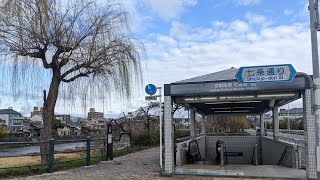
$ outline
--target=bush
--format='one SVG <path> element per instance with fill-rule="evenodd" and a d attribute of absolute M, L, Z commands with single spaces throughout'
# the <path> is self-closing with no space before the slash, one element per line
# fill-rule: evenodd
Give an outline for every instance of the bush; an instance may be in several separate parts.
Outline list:
<path fill-rule="evenodd" d="M 0 141 L 6 141 L 8 138 L 8 131 L 4 128 L 0 126 Z"/>
<path fill-rule="evenodd" d="M 180 130 L 175 130 L 174 134 L 174 138 L 176 139 L 184 137 L 186 137 L 190 136 L 190 131 Z"/>
<path fill-rule="evenodd" d="M 158 145 L 160 141 L 159 136 L 160 138 L 159 132 L 157 131 L 147 131 L 139 134 L 133 135 L 132 144 L 133 145 L 150 146 Z"/>
<path fill-rule="evenodd" d="M 160 141 L 159 136 L 160 138 L 159 131 L 146 131 L 141 133 L 133 135 L 132 140 L 132 145 L 148 146 L 152 146 L 159 145 Z M 175 130 L 177 131 L 174 131 L 174 137 L 175 139 L 179 138 L 186 137 L 190 136 L 190 131 L 179 130 Z M 164 139 L 164 135 L 163 133 L 163 137 Z"/>

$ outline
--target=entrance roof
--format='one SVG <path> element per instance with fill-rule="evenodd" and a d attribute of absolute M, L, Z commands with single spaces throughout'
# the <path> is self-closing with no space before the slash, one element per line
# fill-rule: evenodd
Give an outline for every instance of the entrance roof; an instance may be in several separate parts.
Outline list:
<path fill-rule="evenodd" d="M 198 112 L 206 114 L 260 114 L 269 111 L 273 107 L 281 106 L 297 99 L 301 98 L 301 92 L 305 89 L 309 89 L 310 85 L 303 75 L 298 75 L 290 82 L 269 82 L 257 83 L 241 84 L 236 80 L 235 76 L 238 70 L 235 68 L 225 70 L 180 81 L 169 84 L 165 84 L 164 89 L 164 96 L 172 96 L 175 103 L 184 105 L 197 110 Z"/>

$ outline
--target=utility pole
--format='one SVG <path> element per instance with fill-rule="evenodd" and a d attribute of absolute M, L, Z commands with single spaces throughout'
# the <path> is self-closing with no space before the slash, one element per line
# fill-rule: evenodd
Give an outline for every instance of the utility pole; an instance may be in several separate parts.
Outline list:
<path fill-rule="evenodd" d="M 319 139 L 320 131 L 320 125 L 319 121 L 320 109 L 319 110 L 320 104 L 320 91 L 319 66 L 318 47 L 317 36 L 317 32 L 319 29 L 319 21 L 318 4 L 318 0 L 309 0 L 310 23 L 311 37 L 312 59 L 313 71 L 314 93 L 313 99 L 314 105 L 313 103 L 314 107 L 313 109 L 315 114 L 316 130 L 316 154 L 317 172 L 318 180 L 320 177 L 320 173 L 319 175 L 320 167 L 320 147 L 319 149 L 320 141 L 320 137 Z"/>

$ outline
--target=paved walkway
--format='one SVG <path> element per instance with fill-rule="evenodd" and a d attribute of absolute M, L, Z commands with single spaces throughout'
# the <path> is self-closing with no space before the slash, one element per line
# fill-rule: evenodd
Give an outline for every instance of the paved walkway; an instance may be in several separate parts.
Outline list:
<path fill-rule="evenodd" d="M 152 148 L 142 151 L 138 152 L 124 156 L 116 158 L 112 161 L 101 162 L 101 163 L 87 167 L 83 167 L 71 169 L 66 171 L 57 172 L 50 174 L 46 174 L 27 177 L 15 178 L 15 180 L 62 180 L 66 179 L 75 180 L 106 180 L 104 179 L 113 180 L 134 179 L 138 180 L 147 179 L 154 180 L 161 179 L 167 180 L 171 179 L 178 180 L 188 179 L 201 180 L 230 180 L 235 178 L 210 177 L 198 176 L 179 176 L 165 177 L 159 174 L 159 148 Z M 244 179 L 242 178 L 236 178 L 239 179 Z"/>

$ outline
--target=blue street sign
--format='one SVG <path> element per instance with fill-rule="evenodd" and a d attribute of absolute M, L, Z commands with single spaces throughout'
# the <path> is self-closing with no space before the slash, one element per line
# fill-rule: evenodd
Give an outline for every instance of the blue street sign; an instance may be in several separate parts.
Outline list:
<path fill-rule="evenodd" d="M 156 86 L 152 84 L 148 84 L 145 88 L 145 92 L 149 95 L 154 95 L 156 93 L 157 89 L 157 87 Z"/>
<path fill-rule="evenodd" d="M 241 83 L 248 83 L 269 82 L 289 82 L 293 80 L 296 74 L 296 70 L 294 68 L 291 64 L 283 64 L 279 65 L 274 65 L 260 66 L 256 66 L 240 67 L 236 75 L 237 80 Z"/>

